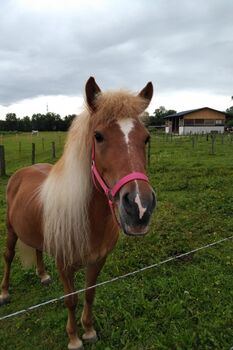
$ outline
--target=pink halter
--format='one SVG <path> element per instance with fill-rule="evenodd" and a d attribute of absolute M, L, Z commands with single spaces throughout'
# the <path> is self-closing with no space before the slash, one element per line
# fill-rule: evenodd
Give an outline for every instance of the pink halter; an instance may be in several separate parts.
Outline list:
<path fill-rule="evenodd" d="M 150 182 L 149 181 L 148 177 L 144 174 L 140 172 L 134 172 L 130 173 L 122 178 L 111 188 L 107 185 L 105 181 L 101 176 L 98 171 L 96 167 L 95 160 L 95 145 L 93 141 L 92 150 L 92 165 L 91 167 L 93 182 L 98 191 L 99 189 L 97 183 L 102 189 L 108 200 L 109 205 L 114 218 L 118 224 L 120 226 L 119 222 L 116 216 L 114 209 L 114 203 L 115 197 L 122 187 L 129 182 L 133 181 L 134 180 L 141 180 L 146 182 Z"/>

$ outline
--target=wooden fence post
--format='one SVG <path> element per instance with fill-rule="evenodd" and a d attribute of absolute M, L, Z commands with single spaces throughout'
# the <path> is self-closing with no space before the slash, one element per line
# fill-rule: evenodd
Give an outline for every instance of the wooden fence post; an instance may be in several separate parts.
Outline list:
<path fill-rule="evenodd" d="M 4 146 L 2 145 L 0 145 L 0 176 L 5 176 L 6 174 L 5 158 L 5 153 Z"/>
<path fill-rule="evenodd" d="M 56 158 L 55 147 L 55 143 L 53 140 L 52 145 L 52 159 L 55 159 Z"/>
<path fill-rule="evenodd" d="M 32 164 L 35 164 L 35 143 L 32 143 Z"/>
<path fill-rule="evenodd" d="M 215 154 L 215 150 L 214 146 L 215 146 L 216 135 L 214 134 L 209 135 L 211 136 L 211 154 L 214 155 Z"/>
<path fill-rule="evenodd" d="M 149 138 L 148 145 L 148 166 L 150 166 L 150 162 L 151 148 L 151 141 Z"/>
<path fill-rule="evenodd" d="M 223 146 L 224 142 L 224 133 L 222 133 L 221 136 L 221 143 Z"/>
<path fill-rule="evenodd" d="M 195 137 L 194 136 L 190 139 L 192 139 L 192 146 L 194 149 L 195 143 Z"/>

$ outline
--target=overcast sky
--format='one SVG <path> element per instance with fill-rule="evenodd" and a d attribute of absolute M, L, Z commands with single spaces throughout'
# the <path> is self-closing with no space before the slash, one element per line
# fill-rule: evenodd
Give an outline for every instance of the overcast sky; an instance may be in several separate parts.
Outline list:
<path fill-rule="evenodd" d="M 20 117 L 38 112 L 46 113 L 46 103 L 50 111 L 59 113 L 63 116 L 70 113 L 77 113 L 82 109 L 85 81 L 92 75 L 103 90 L 108 89 L 128 88 L 133 91 L 139 91 L 148 81 L 152 81 L 155 87 L 155 94 L 149 111 L 152 112 L 161 105 L 178 111 L 206 106 L 224 110 L 233 104 L 230 98 L 233 94 L 233 0 L 227 0 L 83 0 L 1 0 L 0 23 L 0 119 L 8 112 L 15 112 Z"/>

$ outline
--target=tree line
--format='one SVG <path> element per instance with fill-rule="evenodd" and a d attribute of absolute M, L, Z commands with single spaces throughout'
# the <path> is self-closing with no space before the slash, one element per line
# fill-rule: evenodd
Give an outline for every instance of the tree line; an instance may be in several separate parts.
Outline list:
<path fill-rule="evenodd" d="M 6 114 L 5 120 L 0 120 L 0 132 L 29 132 L 33 130 L 44 131 L 67 131 L 71 123 L 75 116 L 74 114 L 68 115 L 63 118 L 58 114 L 49 112 L 45 114 L 38 113 L 31 116 L 33 117 L 26 116 L 21 119 L 17 117 L 15 113 L 10 113 Z M 177 113 L 176 111 L 171 109 L 167 110 L 164 106 L 160 106 L 159 108 L 154 111 L 153 115 L 151 115 L 146 111 L 143 116 L 144 123 L 148 126 L 164 126 L 164 117 L 173 114 Z M 231 128 L 233 127 L 233 106 L 226 110 L 226 121 L 225 126 Z"/>
<path fill-rule="evenodd" d="M 75 116 L 74 114 L 68 115 L 63 118 L 58 114 L 50 112 L 44 114 L 38 113 L 34 114 L 30 117 L 26 116 L 21 119 L 17 117 L 15 113 L 9 113 L 5 115 L 5 120 L 0 120 L 0 131 L 7 132 L 29 132 L 33 130 L 44 131 L 67 131 L 71 123 Z"/>

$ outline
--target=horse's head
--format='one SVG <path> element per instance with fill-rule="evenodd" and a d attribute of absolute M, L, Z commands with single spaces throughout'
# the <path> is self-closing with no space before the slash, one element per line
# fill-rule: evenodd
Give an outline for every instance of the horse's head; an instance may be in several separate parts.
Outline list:
<path fill-rule="evenodd" d="M 153 94 L 153 87 L 152 83 L 148 83 L 144 89 L 136 96 L 126 92 L 112 92 L 102 93 L 92 76 L 86 83 L 86 99 L 91 115 L 93 146 L 92 156 L 93 160 L 93 172 L 96 180 L 101 186 L 110 200 L 112 200 L 118 209 L 120 223 L 124 232 L 129 235 L 143 235 L 147 233 L 151 215 L 156 203 L 155 195 L 145 175 L 146 159 L 146 145 L 149 140 L 149 134 L 139 118 L 149 104 Z"/>

